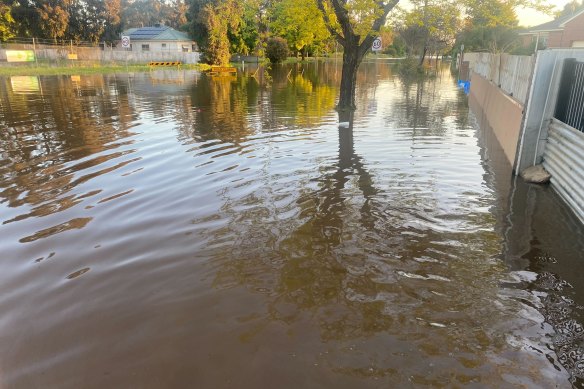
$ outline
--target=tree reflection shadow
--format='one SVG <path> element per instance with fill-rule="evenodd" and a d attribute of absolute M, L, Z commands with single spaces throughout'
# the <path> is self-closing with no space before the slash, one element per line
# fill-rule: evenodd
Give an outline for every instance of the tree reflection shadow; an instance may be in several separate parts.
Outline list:
<path fill-rule="evenodd" d="M 348 123 L 348 127 L 338 129 L 338 155 L 332 171 L 322 174 L 317 180 L 318 186 L 315 190 L 301 189 L 302 194 L 295 203 L 300 210 L 298 222 L 291 226 L 289 220 L 283 229 L 288 230 L 282 235 L 270 233 L 269 210 L 256 209 L 257 215 L 237 215 L 234 220 L 255 219 L 258 223 L 242 230 L 238 224 L 231 227 L 242 234 L 234 244 L 236 248 L 226 255 L 229 259 L 219 272 L 215 281 L 216 285 L 232 285 L 236 279 L 256 290 L 263 290 L 275 297 L 268 305 L 272 320 L 276 320 L 283 315 L 279 311 L 282 305 L 293 304 L 296 308 L 292 316 L 302 315 L 305 310 L 311 311 L 331 305 L 336 306 L 337 313 L 328 319 L 332 320 L 322 328 L 324 338 L 336 338 L 345 332 L 378 330 L 386 326 L 391 319 L 379 313 L 385 303 L 374 303 L 369 306 L 357 304 L 359 313 L 347 311 L 345 301 L 352 282 L 360 282 L 359 289 L 375 289 L 373 283 L 365 277 L 358 281 L 350 273 L 351 262 L 364 260 L 367 255 L 355 246 L 352 255 L 347 256 L 345 248 L 357 239 L 348 223 L 358 222 L 360 230 L 374 231 L 376 218 L 373 203 L 379 191 L 375 186 L 373 176 L 368 170 L 362 158 L 355 151 L 353 127 L 354 121 L 353 114 L 344 113 L 339 116 L 339 122 Z M 353 220 L 353 205 L 346 204 L 356 197 L 354 190 L 361 192 L 363 201 L 358 210 L 358 218 Z M 245 201 L 257 204 L 267 202 L 256 198 Z M 364 316 L 368 317 L 371 325 L 365 325 Z"/>

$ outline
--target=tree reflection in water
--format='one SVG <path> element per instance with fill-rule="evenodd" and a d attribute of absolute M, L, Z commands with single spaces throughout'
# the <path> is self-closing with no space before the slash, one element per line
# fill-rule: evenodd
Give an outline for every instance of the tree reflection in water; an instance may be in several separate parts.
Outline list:
<path fill-rule="evenodd" d="M 11 318 L 2 322 L 10 340 L 4 350 L 18 350 L 20 356 L 7 355 L 5 366 L 20 384 L 30 370 L 42 367 L 55 384 L 63 376 L 78 378 L 116 362 L 145 374 L 138 383 L 128 376 L 127 387 L 153 382 L 152 378 L 173 376 L 183 386 L 202 376 L 219 387 L 225 377 L 269 378 L 294 388 L 294 378 L 336 387 L 377 387 L 388 382 L 395 387 L 473 385 L 510 386 L 509 377 L 527 385 L 546 375 L 538 371 L 543 355 L 540 339 L 554 339 L 559 360 L 575 375 L 581 363 L 578 342 L 582 341 L 579 297 L 568 285 L 581 289 L 575 269 L 583 251 L 574 223 L 551 225 L 554 220 L 571 221 L 551 202 L 541 205 L 552 212 L 538 215 L 544 192 L 514 188 L 515 200 L 509 200 L 508 174 L 492 174 L 492 157 L 484 153 L 482 166 L 473 128 L 468 125 L 467 107 L 448 77 L 409 81 L 393 74 L 391 67 L 364 63 L 357 95 L 361 117 L 337 117 L 333 110 L 338 82 L 334 63 L 273 67 L 269 77 L 208 78 L 198 73 L 166 71 L 120 76 L 90 76 L 75 82 L 56 77 L 41 81 L 59 91 L 50 97 L 17 95 L 3 88 L 0 169 L 3 237 L 21 260 L 3 260 L 4 309 Z M 561 245 L 555 242 L 557 231 L 573 231 Z M 21 326 L 24 321 L 44 326 L 34 333 Z M 349 122 L 349 128 L 336 129 L 338 122 Z M 516 273 L 505 285 L 509 267 Z M 94 364 L 78 356 L 92 354 Z M 497 202 L 493 190 L 505 197 Z"/>

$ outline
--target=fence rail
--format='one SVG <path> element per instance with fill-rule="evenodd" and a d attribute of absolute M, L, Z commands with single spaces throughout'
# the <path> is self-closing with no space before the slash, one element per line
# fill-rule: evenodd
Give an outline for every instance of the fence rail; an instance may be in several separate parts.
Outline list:
<path fill-rule="evenodd" d="M 79 41 L 72 40 L 54 39 L 28 38 L 19 37 L 12 38 L 0 43 L 1 48 L 14 48 L 27 49 L 58 46 L 63 47 L 103 47 L 108 45 L 103 42 Z"/>
<path fill-rule="evenodd" d="M 500 87 L 504 92 L 512 97 L 522 104 L 525 104 L 527 96 L 533 65 L 533 57 L 529 56 L 518 56 L 506 54 L 474 53 L 469 53 L 474 64 L 473 71 Z"/>
<path fill-rule="evenodd" d="M 146 64 L 152 61 L 179 61 L 184 64 L 197 64 L 200 60 L 200 53 L 196 52 L 180 52 L 160 51 L 138 52 L 110 49 L 102 49 L 98 47 L 77 47 L 72 50 L 68 47 L 54 47 L 50 48 L 34 49 L 35 57 L 38 61 L 42 61 L 50 63 L 56 63 L 84 61 L 91 62 L 118 63 L 122 62 L 125 63 Z M 5 63 L 7 59 L 6 50 L 0 49 L 0 63 Z M 75 54 L 75 59 L 70 59 L 69 54 Z M 17 66 L 13 62 L 11 66 Z"/>

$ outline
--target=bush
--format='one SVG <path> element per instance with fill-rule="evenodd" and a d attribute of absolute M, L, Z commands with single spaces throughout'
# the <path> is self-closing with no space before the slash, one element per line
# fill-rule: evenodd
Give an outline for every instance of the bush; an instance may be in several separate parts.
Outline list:
<path fill-rule="evenodd" d="M 276 63 L 281 62 L 287 58 L 289 53 L 287 41 L 285 39 L 278 37 L 270 38 L 267 43 L 266 52 L 266 56 L 272 63 Z"/>

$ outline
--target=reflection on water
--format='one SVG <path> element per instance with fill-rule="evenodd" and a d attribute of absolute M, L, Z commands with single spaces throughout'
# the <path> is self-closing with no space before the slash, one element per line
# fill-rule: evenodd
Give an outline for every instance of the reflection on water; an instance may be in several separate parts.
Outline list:
<path fill-rule="evenodd" d="M 512 177 L 499 148 L 469 112 L 465 99 L 446 70 L 427 80 L 403 80 L 388 63 L 365 63 L 359 73 L 358 110 L 354 117 L 338 117 L 334 109 L 341 64 L 332 62 L 266 69 L 247 68 L 236 77 L 209 78 L 193 71 L 162 71 L 108 76 L 40 77 L 37 89 L 22 94 L 10 79 L 0 79 L 0 238 L 4 255 L 0 257 L 0 387 L 350 387 L 565 387 L 582 385 L 582 282 L 576 269 L 584 254 L 582 228 L 550 189 L 530 186 Z"/>

